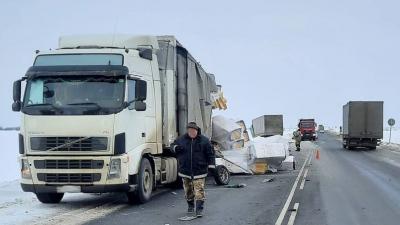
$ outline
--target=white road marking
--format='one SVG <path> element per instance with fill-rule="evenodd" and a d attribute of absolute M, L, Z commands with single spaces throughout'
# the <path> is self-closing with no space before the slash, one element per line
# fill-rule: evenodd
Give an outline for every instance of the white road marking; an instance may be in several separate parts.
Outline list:
<path fill-rule="evenodd" d="M 300 188 L 298 189 L 302 190 L 304 189 L 304 187 L 305 183 L 309 168 L 306 168 L 305 172 L 304 173 L 302 181 L 300 185 Z"/>
<path fill-rule="evenodd" d="M 293 209 L 293 211 L 292 211 L 287 225 L 294 225 L 295 219 L 297 215 L 297 212 L 299 207 L 299 203 L 295 203 Z"/>
<path fill-rule="evenodd" d="M 289 206 L 291 202 L 293 197 L 299 181 L 305 166 L 310 159 L 311 161 L 312 152 L 314 151 L 310 151 L 310 152 L 303 164 L 295 181 L 290 192 L 288 197 L 280 214 L 275 224 L 276 225 L 281 225 L 283 221 Z"/>

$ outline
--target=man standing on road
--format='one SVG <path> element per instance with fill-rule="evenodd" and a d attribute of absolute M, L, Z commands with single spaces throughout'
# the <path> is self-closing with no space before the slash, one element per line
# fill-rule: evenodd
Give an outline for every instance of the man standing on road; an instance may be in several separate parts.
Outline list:
<path fill-rule="evenodd" d="M 300 129 L 299 129 L 293 132 L 293 139 L 295 140 L 296 150 L 296 151 L 300 151 L 301 135 Z"/>
<path fill-rule="evenodd" d="M 176 140 L 171 146 L 172 152 L 176 153 L 179 165 L 179 175 L 183 180 L 183 185 L 188 206 L 188 215 L 198 217 L 202 217 L 205 198 L 205 179 L 208 174 L 208 168 L 215 168 L 215 155 L 209 139 L 201 134 L 201 130 L 195 122 L 190 122 L 187 126 L 187 133 Z"/>

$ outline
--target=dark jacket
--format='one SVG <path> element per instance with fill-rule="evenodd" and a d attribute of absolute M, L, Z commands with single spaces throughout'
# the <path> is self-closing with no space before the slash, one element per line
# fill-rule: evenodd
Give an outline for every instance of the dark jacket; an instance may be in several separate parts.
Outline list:
<path fill-rule="evenodd" d="M 208 138 L 200 134 L 200 130 L 198 136 L 194 139 L 190 138 L 187 133 L 175 140 L 171 147 L 172 151 L 176 153 L 178 159 L 179 169 L 179 176 L 192 179 L 197 179 L 206 177 L 208 173 L 208 167 L 215 167 L 215 156 L 214 151 Z"/>

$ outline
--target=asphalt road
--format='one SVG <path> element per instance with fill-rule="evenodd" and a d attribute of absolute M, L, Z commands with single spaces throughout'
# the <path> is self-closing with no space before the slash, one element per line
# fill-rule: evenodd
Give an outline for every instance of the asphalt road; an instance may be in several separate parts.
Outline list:
<path fill-rule="evenodd" d="M 120 225 L 125 224 L 152 225 L 159 224 L 163 225 L 168 224 L 197 224 L 220 225 L 249 225 L 247 224 L 258 225 L 275 224 L 277 218 L 280 213 L 294 182 L 298 175 L 299 169 L 294 171 L 288 168 L 275 174 L 251 176 L 233 176 L 230 184 L 238 184 L 243 183 L 247 185 L 245 188 L 228 188 L 216 186 L 211 178 L 207 180 L 206 196 L 207 198 L 205 208 L 204 217 L 192 221 L 186 222 L 179 221 L 178 218 L 185 215 L 186 209 L 186 204 L 182 190 L 163 190 L 161 194 L 156 195 L 150 202 L 142 205 L 130 206 L 126 206 L 106 216 L 91 221 L 85 224 L 108 224 L 116 224 Z M 299 167 L 303 164 L 309 150 L 305 150 L 299 153 L 295 152 Z M 263 182 L 264 179 L 274 178 L 273 182 Z"/>
<path fill-rule="evenodd" d="M 56 219 L 50 220 L 48 224 L 75 224 L 75 222 L 97 225 L 105 224 L 110 225 L 136 224 L 140 225 L 191 224 L 226 225 L 262 225 L 271 224 L 322 225 L 326 224 L 333 225 L 394 225 L 400 224 L 400 152 L 391 151 L 380 148 L 375 151 L 359 150 L 351 151 L 343 149 L 338 137 L 330 134 L 322 134 L 317 142 L 302 142 L 302 151 L 293 153 L 297 160 L 297 167 L 295 171 L 288 168 L 273 174 L 253 176 L 232 176 L 231 184 L 247 184 L 245 188 L 229 188 L 216 186 L 212 179 L 207 179 L 205 217 L 187 222 L 178 221 L 178 217 L 185 215 L 186 205 L 183 195 L 183 191 L 165 188 L 159 189 L 151 201 L 142 205 L 127 205 L 125 195 L 104 196 L 99 198 L 97 205 L 88 210 L 72 211 L 65 214 Z M 273 182 L 262 182 L 270 178 L 274 178 Z M 75 202 L 64 202 L 71 205 Z"/>
<path fill-rule="evenodd" d="M 343 149 L 338 137 L 327 134 L 322 134 L 316 144 L 320 152 L 320 160 L 314 158 L 311 163 L 303 190 L 298 190 L 296 195 L 293 200 L 292 205 L 299 202 L 295 224 L 300 225 L 320 225 L 324 224 L 335 225 L 343 225 L 347 224 L 356 225 L 396 225 L 400 224 L 400 153 L 379 148 L 376 151 L 359 149 L 351 151 Z"/>

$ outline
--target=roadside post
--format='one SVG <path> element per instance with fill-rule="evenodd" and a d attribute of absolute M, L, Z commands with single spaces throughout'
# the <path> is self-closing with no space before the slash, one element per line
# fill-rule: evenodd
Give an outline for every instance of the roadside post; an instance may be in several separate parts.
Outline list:
<path fill-rule="evenodd" d="M 392 128 L 395 124 L 395 120 L 392 118 L 391 117 L 388 121 L 388 124 L 390 127 L 389 141 L 389 145 L 391 142 L 391 138 Z"/>

